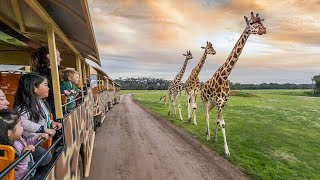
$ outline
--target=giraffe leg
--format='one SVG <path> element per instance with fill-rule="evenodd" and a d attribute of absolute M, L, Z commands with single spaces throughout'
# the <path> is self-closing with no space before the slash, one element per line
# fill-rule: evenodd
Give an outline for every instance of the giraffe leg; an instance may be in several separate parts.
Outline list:
<path fill-rule="evenodd" d="M 189 101 L 190 117 L 189 115 L 188 119 L 188 123 L 191 123 L 191 119 L 193 115 L 193 98 L 191 95 Z"/>
<path fill-rule="evenodd" d="M 171 107 L 172 104 L 171 95 L 169 95 L 169 106 L 168 117 L 170 115 Z"/>
<path fill-rule="evenodd" d="M 214 135 L 214 140 L 216 143 L 218 139 L 217 138 L 218 126 L 219 126 L 222 114 L 222 108 L 218 108 L 221 106 L 217 106 L 217 115 L 215 124 Z"/>
<path fill-rule="evenodd" d="M 222 108 L 220 108 L 222 107 L 218 108 L 218 115 L 220 124 L 222 131 L 223 138 L 224 142 L 224 147 L 226 156 L 228 156 L 229 158 L 230 154 L 227 143 L 226 136 L 225 127 L 225 123 L 222 112 Z"/>
<path fill-rule="evenodd" d="M 214 127 L 214 142 L 217 142 L 218 140 L 217 134 L 218 132 L 218 127 L 220 123 L 218 116 L 218 115 L 217 113 L 217 117 Z"/>
<path fill-rule="evenodd" d="M 217 138 L 218 127 L 220 122 L 219 121 L 219 114 L 218 113 L 220 112 L 217 112 L 217 118 L 215 123 L 214 134 L 214 142 L 217 142 L 218 139 Z"/>
<path fill-rule="evenodd" d="M 187 97 L 188 109 L 188 123 L 190 123 L 191 119 L 191 105 L 190 100 L 191 100 L 189 96 Z"/>
<path fill-rule="evenodd" d="M 167 96 L 169 95 L 164 95 L 163 102 L 164 100 L 165 107 L 168 103 L 168 97 Z"/>
<path fill-rule="evenodd" d="M 178 98 L 178 108 L 181 121 L 182 119 L 183 121 L 183 118 L 181 112 L 181 104 L 180 103 L 181 93 L 179 93 Z"/>
<path fill-rule="evenodd" d="M 207 125 L 206 129 L 207 141 L 210 141 L 210 133 L 209 118 L 209 110 L 208 103 L 206 103 L 204 107 L 205 108 L 206 116 L 206 125 Z"/>
<path fill-rule="evenodd" d="M 222 132 L 224 141 L 224 145 L 225 153 L 227 156 L 230 156 L 230 154 L 227 143 L 225 129 L 225 123 L 223 119 L 222 120 L 220 124 L 220 125 L 222 128 Z"/>
<path fill-rule="evenodd" d="M 176 107 L 175 100 L 176 102 L 176 97 L 173 97 L 173 117 L 176 117 Z"/>
<path fill-rule="evenodd" d="M 217 134 L 219 122 L 219 120 L 217 119 L 215 124 L 214 135 L 214 142 L 217 142 L 218 138 L 217 140 Z"/>
<path fill-rule="evenodd" d="M 194 107 L 193 112 L 194 122 L 193 120 L 194 125 L 197 125 L 196 116 L 196 112 L 197 108 L 195 108 Z"/>
<path fill-rule="evenodd" d="M 193 121 L 194 125 L 197 125 L 196 118 L 196 112 L 197 106 L 196 101 L 196 97 L 193 97 L 192 100 L 192 115 L 194 120 Z"/>

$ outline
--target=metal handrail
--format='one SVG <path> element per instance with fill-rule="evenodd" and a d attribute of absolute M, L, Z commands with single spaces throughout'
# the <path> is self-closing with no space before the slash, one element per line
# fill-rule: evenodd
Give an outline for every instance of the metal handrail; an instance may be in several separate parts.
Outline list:
<path fill-rule="evenodd" d="M 28 150 L 26 151 L 18 158 L 11 164 L 2 171 L 0 173 L 0 179 L 1 179 L 7 174 L 18 164 L 24 159 L 31 153 L 31 150 Z M 34 144 L 34 147 L 36 147 L 40 145 L 45 139 L 43 138 L 41 139 Z M 57 127 L 55 127 L 54 130 L 57 130 Z"/>
<path fill-rule="evenodd" d="M 45 157 L 57 144 L 59 142 L 63 139 L 62 138 L 61 135 L 50 147 L 41 157 L 32 167 L 22 178 L 22 180 L 28 179 L 31 173 L 39 166 L 41 162 Z"/>
<path fill-rule="evenodd" d="M 73 100 L 62 105 L 62 107 L 64 107 L 69 104 L 74 102 L 82 98 L 82 96 L 79 97 Z M 63 93 L 62 95 L 64 95 Z"/>
<path fill-rule="evenodd" d="M 24 154 L 17 159 L 11 164 L 0 173 L 0 179 L 1 179 L 7 174 L 18 164 L 24 159 L 31 153 L 31 150 L 27 150 Z M 44 141 L 44 139 L 41 139 L 41 140 L 37 142 L 34 146 L 36 147 Z"/>

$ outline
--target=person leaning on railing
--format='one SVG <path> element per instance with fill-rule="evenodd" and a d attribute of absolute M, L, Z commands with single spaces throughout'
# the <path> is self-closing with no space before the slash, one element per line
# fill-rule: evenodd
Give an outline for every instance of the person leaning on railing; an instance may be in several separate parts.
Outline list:
<path fill-rule="evenodd" d="M 61 128 L 63 124 L 50 120 L 50 112 L 48 107 L 46 103 L 43 99 L 47 97 L 49 91 L 47 79 L 43 77 L 36 73 L 23 74 L 19 80 L 19 81 L 14 103 L 14 110 L 18 112 L 21 116 L 22 125 L 25 130 L 23 134 L 27 137 L 32 136 L 38 137 L 41 133 L 47 133 L 52 138 L 55 134 L 55 127 Z M 35 152 L 32 153 L 35 161 L 38 161 L 41 157 L 47 151 L 43 148 L 39 146 L 35 147 Z M 52 157 L 49 152 L 39 166 L 44 166 L 50 162 Z"/>
<path fill-rule="evenodd" d="M 34 137 L 25 137 L 23 134 L 23 129 L 20 117 L 19 115 L 8 110 L 4 109 L 0 111 L 0 144 L 3 145 L 8 145 L 13 147 L 15 151 L 15 158 L 19 158 L 22 154 L 29 150 L 33 152 L 35 151 L 35 147 L 33 145 L 35 142 L 42 138 L 47 139 L 50 137 L 47 133 L 43 133 L 38 137 L 32 136 Z M 15 179 L 19 179 L 29 170 L 30 170 L 34 163 L 34 160 L 32 154 L 29 154 L 29 156 L 25 158 L 17 165 L 15 167 L 14 175 Z M 30 175 L 34 177 L 35 171 Z"/>
<path fill-rule="evenodd" d="M 5 109 L 7 109 L 9 105 L 10 104 L 6 98 L 6 97 L 3 91 L 0 89 L 0 110 Z"/>

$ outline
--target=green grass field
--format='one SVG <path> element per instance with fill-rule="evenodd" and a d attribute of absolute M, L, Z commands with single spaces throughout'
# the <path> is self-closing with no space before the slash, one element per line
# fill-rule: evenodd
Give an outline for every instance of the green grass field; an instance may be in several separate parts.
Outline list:
<path fill-rule="evenodd" d="M 227 159 L 238 166 L 243 172 L 253 179 L 320 179 L 320 98 L 307 96 L 311 93 L 301 90 L 246 90 L 238 93 L 234 96 L 230 97 L 227 105 L 224 110 L 224 116 L 226 123 L 226 134 L 231 157 Z M 213 143 L 213 127 L 216 115 L 215 108 L 211 111 L 210 116 L 211 142 L 206 141 L 205 129 L 206 125 L 204 112 L 201 100 L 202 99 L 198 98 L 197 126 L 187 123 L 187 106 L 184 94 L 182 96 L 182 110 L 184 121 L 181 121 L 178 116 L 175 118 L 167 115 L 168 107 L 163 102 L 159 100 L 160 96 L 165 94 L 168 91 L 122 91 L 122 94 L 133 93 L 136 100 L 147 108 L 157 113 L 193 135 L 202 143 L 206 145 L 220 155 L 225 156 L 224 152 L 222 135 L 220 127 L 218 134 L 218 143 Z"/>

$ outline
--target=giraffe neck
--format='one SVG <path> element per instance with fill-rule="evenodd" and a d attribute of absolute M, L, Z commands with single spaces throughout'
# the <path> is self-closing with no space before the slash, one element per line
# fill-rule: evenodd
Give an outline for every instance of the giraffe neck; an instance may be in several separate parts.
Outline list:
<path fill-rule="evenodd" d="M 247 40 L 250 34 L 248 27 L 246 27 L 244 31 L 241 35 L 239 39 L 236 43 L 233 49 L 228 57 L 228 58 L 224 64 L 219 68 L 221 76 L 226 80 L 227 78 L 230 74 L 233 68 L 234 68 L 237 61 L 238 60 L 240 55 Z"/>
<path fill-rule="evenodd" d="M 187 57 L 180 71 L 176 76 L 174 80 L 176 82 L 182 81 L 181 80 L 184 74 L 188 61 Z"/>
<path fill-rule="evenodd" d="M 194 70 L 193 74 L 196 76 L 198 76 L 199 73 L 203 66 L 203 65 L 205 62 L 207 55 L 206 51 L 204 51 L 204 53 L 201 59 L 197 65 L 194 69 L 193 72 Z"/>

